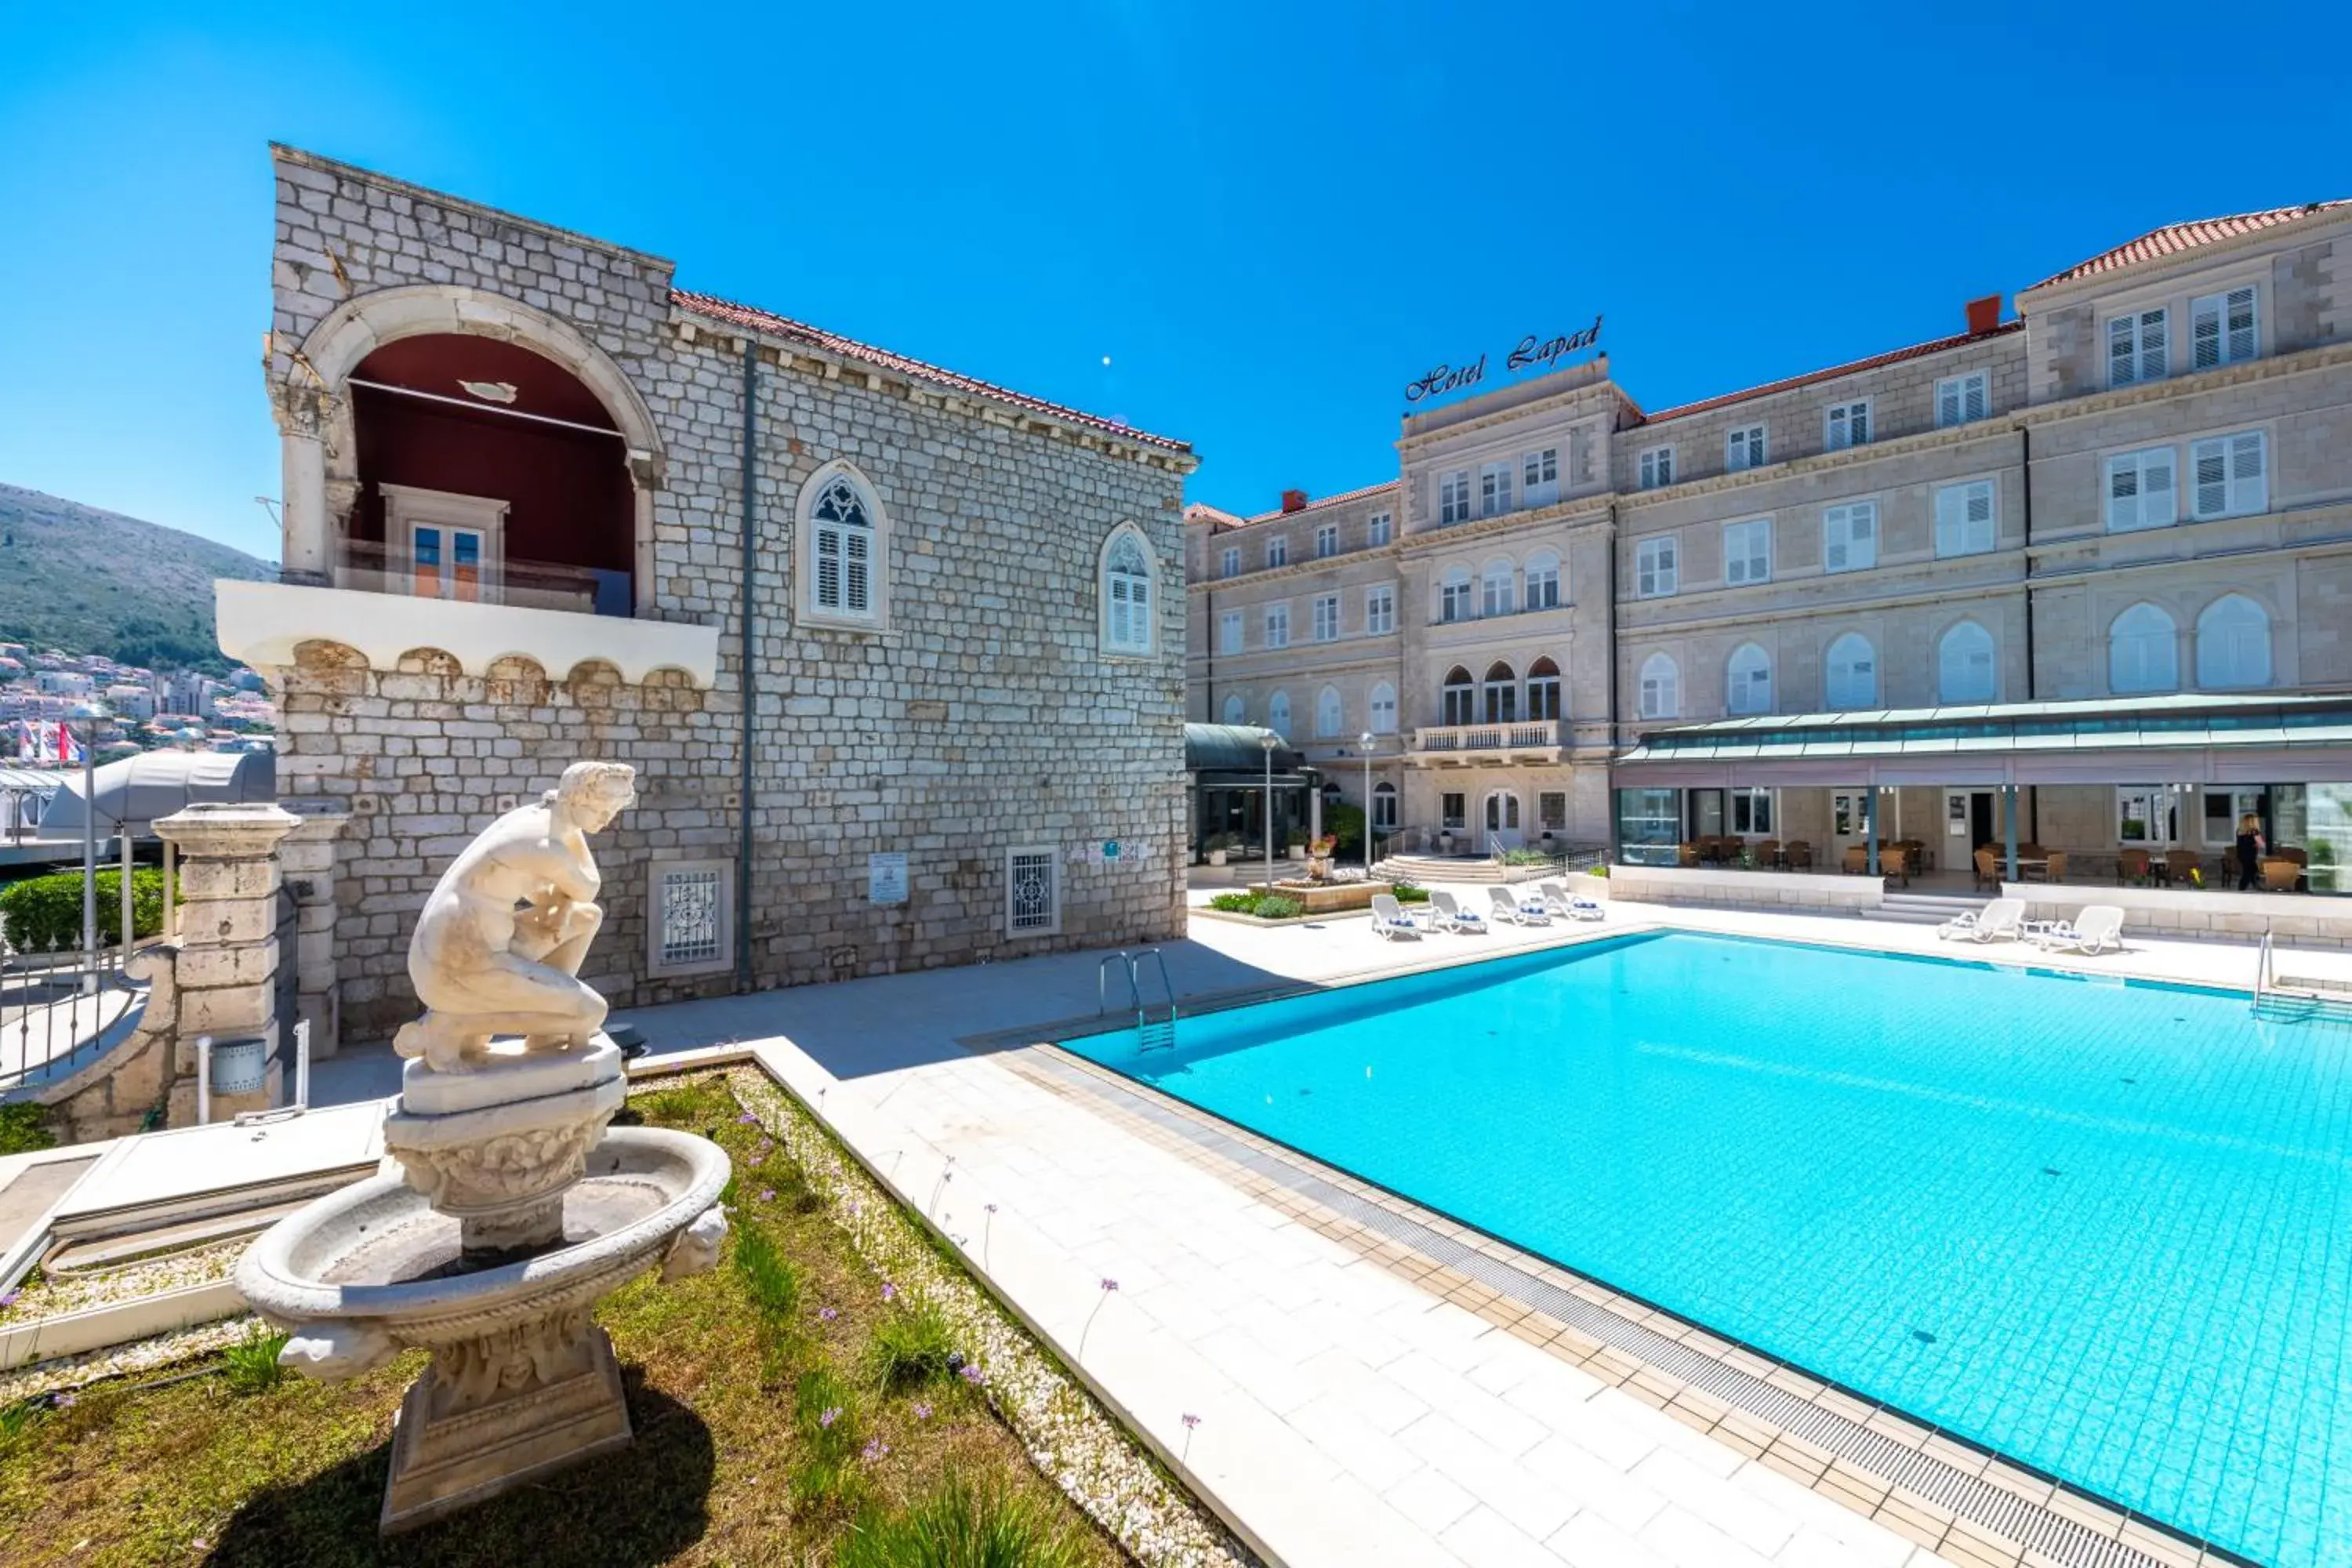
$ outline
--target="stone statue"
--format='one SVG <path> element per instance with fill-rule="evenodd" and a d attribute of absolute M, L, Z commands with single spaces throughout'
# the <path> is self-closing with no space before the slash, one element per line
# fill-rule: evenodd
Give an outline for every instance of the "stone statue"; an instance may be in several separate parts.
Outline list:
<path fill-rule="evenodd" d="M 466 848 L 446 871 L 427 900 L 412 941 L 407 968 L 426 1015 L 398 1031 L 394 1047 L 403 1057 L 422 1057 L 436 1072 L 460 1073 L 478 1069 L 493 1036 L 522 1034 L 526 1056 L 585 1047 L 605 1020 L 607 1002 L 576 974 L 604 917 L 596 900 L 602 882 L 586 840 L 635 801 L 633 768 L 617 763 L 582 762 L 572 764 L 542 800 L 504 814 Z"/>

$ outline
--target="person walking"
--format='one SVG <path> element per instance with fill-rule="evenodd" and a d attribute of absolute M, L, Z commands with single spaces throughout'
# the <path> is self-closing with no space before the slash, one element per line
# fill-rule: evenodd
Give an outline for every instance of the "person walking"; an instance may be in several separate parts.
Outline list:
<path fill-rule="evenodd" d="M 2242 816 L 2235 842 L 2239 869 L 2238 890 L 2251 890 L 2257 887 L 2260 874 L 2260 860 L 2266 847 L 2258 819 L 2253 814 Z"/>

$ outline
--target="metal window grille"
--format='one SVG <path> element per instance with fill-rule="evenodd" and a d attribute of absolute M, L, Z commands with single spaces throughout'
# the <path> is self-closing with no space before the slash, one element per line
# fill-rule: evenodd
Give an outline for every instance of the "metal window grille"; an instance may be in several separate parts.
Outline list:
<path fill-rule="evenodd" d="M 1015 934 L 1050 932 L 1056 926 L 1055 863 L 1052 851 L 1045 849 L 1024 849 L 1011 851 L 1008 857 L 1008 929 Z"/>

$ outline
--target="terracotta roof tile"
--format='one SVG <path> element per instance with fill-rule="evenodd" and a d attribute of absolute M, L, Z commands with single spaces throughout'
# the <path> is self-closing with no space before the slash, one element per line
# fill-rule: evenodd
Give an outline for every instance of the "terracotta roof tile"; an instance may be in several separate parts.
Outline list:
<path fill-rule="evenodd" d="M 1138 443 L 1176 452 L 1191 452 L 1189 443 L 1148 433 L 1118 422 L 1044 400 L 862 342 L 756 308 L 688 290 L 672 289 L 672 300 L 680 310 L 813 347 L 818 350 L 914 378 L 1032 410 L 1067 422 L 1112 434 Z"/>
<path fill-rule="evenodd" d="M 1285 516 L 1294 516 L 1328 506 L 1361 499 L 1383 491 L 1393 491 L 1400 488 L 1400 480 L 1391 479 L 1328 496 L 1311 499 L 1297 511 L 1286 513 L 1278 508 L 1247 517 L 1243 521 L 1252 524 L 1278 520 Z"/>
<path fill-rule="evenodd" d="M 2037 288 L 2115 270 L 2163 257 L 2179 254 L 2214 242 L 2264 229 L 2314 213 L 2346 206 L 2346 200 L 2313 203 L 2263 211 L 2172 224 L 2153 230 L 2051 276 L 2032 287 Z"/>
<path fill-rule="evenodd" d="M 1729 405 L 1889 365 L 2020 331 L 2024 326 L 2022 320 L 2012 320 L 1985 332 L 1958 334 L 1917 344 L 1710 398 L 1643 415 L 1637 423 L 1643 425 L 1701 413 Z"/>

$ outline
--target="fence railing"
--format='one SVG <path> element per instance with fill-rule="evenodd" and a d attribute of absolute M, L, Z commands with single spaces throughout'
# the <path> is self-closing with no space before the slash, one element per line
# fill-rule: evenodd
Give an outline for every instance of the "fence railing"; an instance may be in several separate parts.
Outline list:
<path fill-rule="evenodd" d="M 144 1005 L 147 986 L 131 979 L 125 969 L 130 954 L 118 947 L 101 950 L 94 963 L 81 952 L 31 953 L 0 952 L 0 1096 L 52 1080 L 76 1069 L 121 1031 Z"/>
<path fill-rule="evenodd" d="M 1540 721 L 1419 728 L 1414 734 L 1414 749 L 1423 752 L 1498 752 L 1531 749 L 1557 749 L 1562 745 L 1560 723 L 1553 721 Z"/>

